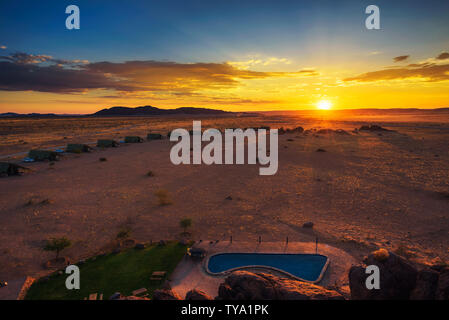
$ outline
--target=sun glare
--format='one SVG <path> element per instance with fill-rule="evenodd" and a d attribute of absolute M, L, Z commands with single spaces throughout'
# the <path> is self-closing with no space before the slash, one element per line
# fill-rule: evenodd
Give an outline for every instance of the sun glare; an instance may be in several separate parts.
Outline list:
<path fill-rule="evenodd" d="M 321 110 L 327 110 L 331 109 L 332 105 L 330 101 L 326 100 L 322 100 L 317 103 L 317 108 Z"/>

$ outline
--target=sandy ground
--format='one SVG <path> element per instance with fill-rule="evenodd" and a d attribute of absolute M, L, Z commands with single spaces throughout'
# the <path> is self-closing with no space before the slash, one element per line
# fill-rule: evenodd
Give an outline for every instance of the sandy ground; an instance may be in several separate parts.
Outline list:
<path fill-rule="evenodd" d="M 344 135 L 313 135 L 291 134 L 279 136 L 279 170 L 275 176 L 258 176 L 258 165 L 173 165 L 169 160 L 170 144 L 168 140 L 146 142 L 79 155 L 69 155 L 52 165 L 47 162 L 29 164 L 33 172 L 17 177 L 0 178 L 0 279 L 13 280 L 26 275 L 36 277 L 50 272 L 41 266 L 54 255 L 41 250 L 46 238 L 64 235 L 73 240 L 73 246 L 62 253 L 73 261 L 104 251 L 111 250 L 111 244 L 121 227 L 131 227 L 133 239 L 144 241 L 178 238 L 181 231 L 179 224 L 180 218 L 189 217 L 193 219 L 192 240 L 211 239 L 228 240 L 232 234 L 234 241 L 256 242 L 260 235 L 263 241 L 285 241 L 287 235 L 291 241 L 314 241 L 318 235 L 319 241 L 344 250 L 360 261 L 363 255 L 376 247 L 386 247 L 421 263 L 435 263 L 449 260 L 449 151 L 449 125 L 445 123 L 414 123 L 401 121 L 381 124 L 398 131 L 394 133 L 365 133 Z M 1 123 L 0 155 L 6 156 L 37 146 L 60 146 L 70 141 L 94 141 L 100 136 L 121 138 L 128 133 L 144 135 L 149 131 L 167 130 L 182 125 L 191 129 L 191 119 L 145 119 L 135 120 L 115 120 L 121 123 L 100 128 L 98 122 L 79 122 L 81 129 L 73 122 L 68 130 L 65 126 L 54 127 L 54 122 L 10 124 Z M 316 126 L 349 129 L 359 126 L 360 121 L 345 122 L 322 119 L 307 120 L 280 116 L 272 116 L 249 119 L 204 119 L 203 127 L 246 127 L 251 125 L 290 126 L 301 124 L 307 128 Z M 167 190 L 173 204 L 159 207 L 153 192 L 160 189 Z M 315 224 L 313 230 L 301 228 L 308 220 Z M 145 174 L 150 170 L 154 172 L 154 178 Z M 108 158 L 106 162 L 99 162 L 100 157 Z M 321 147 L 328 152 L 315 152 Z"/>

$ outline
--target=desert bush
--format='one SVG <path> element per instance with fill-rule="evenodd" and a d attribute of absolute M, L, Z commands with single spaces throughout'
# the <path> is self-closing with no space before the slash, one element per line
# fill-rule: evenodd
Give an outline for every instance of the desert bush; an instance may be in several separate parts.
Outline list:
<path fill-rule="evenodd" d="M 159 189 L 161 190 L 157 190 L 154 194 L 157 198 L 158 200 L 158 204 L 162 206 L 172 204 L 168 191 L 163 189 Z"/>
<path fill-rule="evenodd" d="M 181 220 L 180 221 L 180 227 L 183 228 L 183 234 L 187 234 L 187 228 L 189 228 L 192 224 L 192 219 L 190 218 L 185 218 Z"/>
<path fill-rule="evenodd" d="M 116 238 L 119 242 L 120 246 L 123 242 L 123 241 L 130 237 L 131 233 L 131 229 L 129 227 L 125 227 L 121 229 L 120 229 L 116 236 Z"/>
<path fill-rule="evenodd" d="M 71 246 L 71 241 L 65 237 L 60 237 L 62 238 L 53 238 L 49 239 L 43 249 L 43 250 L 48 251 L 55 251 L 56 253 L 56 259 L 58 259 L 59 255 L 60 252 L 66 248 Z"/>
<path fill-rule="evenodd" d="M 151 170 L 147 172 L 147 176 L 152 177 L 156 176 L 155 175 Z"/>
<path fill-rule="evenodd" d="M 128 238 L 130 236 L 131 232 L 130 228 L 122 228 L 117 234 L 116 238 L 120 240 L 121 238 L 122 240 Z"/>

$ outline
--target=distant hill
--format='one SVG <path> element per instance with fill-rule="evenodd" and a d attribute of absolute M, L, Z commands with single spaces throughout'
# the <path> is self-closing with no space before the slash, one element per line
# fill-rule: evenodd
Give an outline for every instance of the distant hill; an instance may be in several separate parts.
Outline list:
<path fill-rule="evenodd" d="M 10 112 L 6 112 L 8 113 L 0 113 L 0 118 L 30 118 L 39 117 L 44 118 L 46 117 L 51 118 L 61 116 L 51 113 L 45 114 L 35 113 L 21 114 Z"/>
<path fill-rule="evenodd" d="M 190 115 L 230 115 L 235 113 L 221 110 L 204 108 L 185 107 L 174 109 L 162 109 L 151 106 L 142 106 L 133 108 L 120 106 L 115 106 L 117 107 L 106 108 L 92 114 L 81 115 L 79 114 L 75 115 L 67 114 L 57 114 L 49 113 L 45 114 L 35 113 L 21 114 L 12 112 L 0 113 L 0 118 L 48 118 L 71 117 L 102 116 L 134 116 L 157 115 L 183 115 L 181 114 Z"/>
<path fill-rule="evenodd" d="M 217 115 L 232 114 L 232 112 L 225 111 L 213 109 L 201 108 L 185 107 L 174 109 L 161 109 L 156 107 L 150 106 L 142 106 L 133 108 L 127 107 L 116 106 L 114 107 L 103 109 L 93 114 L 93 116 L 130 116 L 153 115 L 176 115 L 180 114 L 195 115 L 205 114 L 206 115 Z"/>

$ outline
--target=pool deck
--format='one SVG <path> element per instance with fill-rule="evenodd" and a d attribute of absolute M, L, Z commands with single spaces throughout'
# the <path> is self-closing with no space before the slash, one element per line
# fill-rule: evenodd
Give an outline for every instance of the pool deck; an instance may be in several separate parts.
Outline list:
<path fill-rule="evenodd" d="M 187 256 L 184 257 L 170 277 L 171 286 L 174 291 L 184 298 L 186 293 L 192 289 L 196 289 L 201 290 L 213 298 L 218 295 L 218 288 L 226 276 L 213 276 L 207 273 L 205 269 L 204 264 L 211 255 L 219 253 L 232 252 L 261 253 L 304 253 L 315 254 L 315 242 L 290 242 L 287 246 L 285 242 L 266 242 L 258 243 L 221 241 L 217 243 L 208 241 L 203 241 L 200 243 L 195 243 L 195 247 L 205 248 L 207 256 L 201 260 L 195 260 Z M 348 271 L 351 266 L 357 264 L 357 261 L 349 254 L 337 248 L 323 244 L 319 244 L 317 253 L 329 257 L 329 264 L 322 280 L 316 284 L 325 287 L 337 284 L 340 287 L 348 287 Z M 285 274 L 278 273 L 273 270 L 266 269 L 262 270 L 256 270 L 256 272 L 268 272 L 285 278 Z"/>

